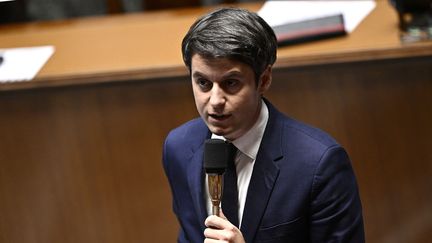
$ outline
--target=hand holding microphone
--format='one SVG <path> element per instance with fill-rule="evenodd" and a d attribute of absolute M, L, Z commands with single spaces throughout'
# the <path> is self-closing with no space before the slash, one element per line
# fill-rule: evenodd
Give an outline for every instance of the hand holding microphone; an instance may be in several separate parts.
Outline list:
<path fill-rule="evenodd" d="M 205 141 L 204 154 L 204 165 L 205 171 L 208 177 L 208 188 L 212 205 L 212 214 L 215 215 L 220 216 L 220 203 L 222 199 L 223 193 L 223 175 L 227 167 L 230 156 L 230 145 L 223 140 L 219 139 L 209 139 Z"/>
<path fill-rule="evenodd" d="M 204 232 L 206 239 L 217 240 L 223 240 L 227 242 L 243 243 L 245 242 L 242 234 L 237 225 L 238 224 L 237 211 L 237 200 L 233 203 L 229 204 L 231 210 L 227 210 L 235 216 L 230 218 L 236 218 L 230 221 L 220 212 L 220 208 L 219 206 L 222 200 L 224 184 L 224 173 L 234 173 L 229 170 L 234 170 L 235 173 L 233 145 L 220 139 L 209 139 L 205 141 L 204 156 L 204 165 L 205 171 L 208 177 L 208 188 L 212 205 L 212 214 L 219 217 L 211 216 L 206 219 L 205 224 L 208 228 Z M 234 184 L 235 190 L 227 190 L 237 194 L 237 190 L 236 179 L 234 179 Z M 228 195 L 236 199 L 237 199 L 237 195 Z M 227 168 L 230 166 L 234 166 L 234 168 Z M 228 188 L 230 183 L 227 183 Z"/>

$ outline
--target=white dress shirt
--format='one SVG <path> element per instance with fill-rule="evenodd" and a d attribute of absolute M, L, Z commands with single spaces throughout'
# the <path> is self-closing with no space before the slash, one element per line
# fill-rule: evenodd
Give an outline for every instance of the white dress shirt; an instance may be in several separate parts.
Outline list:
<path fill-rule="evenodd" d="M 254 165 L 267 123 L 269 115 L 268 113 L 268 109 L 264 101 L 262 102 L 260 114 L 256 122 L 251 129 L 242 136 L 232 142 L 238 149 L 235 160 L 237 176 L 239 210 L 238 215 L 239 221 L 239 225 L 241 225 L 243 213 L 249 185 Z M 205 180 L 206 202 L 206 207 L 208 215 L 211 215 L 212 204 L 209 198 L 207 175 Z M 212 138 L 227 140 L 223 137 L 212 134 Z"/>

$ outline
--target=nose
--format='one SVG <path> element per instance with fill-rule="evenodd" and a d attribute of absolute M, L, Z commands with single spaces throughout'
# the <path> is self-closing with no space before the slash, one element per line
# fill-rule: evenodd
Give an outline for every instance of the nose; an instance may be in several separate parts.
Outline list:
<path fill-rule="evenodd" d="M 225 104 L 226 100 L 225 94 L 223 90 L 217 83 L 214 83 L 214 84 L 211 90 L 210 97 L 210 102 L 209 100 L 210 105 L 214 107 L 215 108 L 223 106 Z"/>

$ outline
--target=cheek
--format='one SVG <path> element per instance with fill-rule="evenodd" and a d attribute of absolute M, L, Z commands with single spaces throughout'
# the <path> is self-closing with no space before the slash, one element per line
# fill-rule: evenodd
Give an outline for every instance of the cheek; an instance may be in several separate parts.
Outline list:
<path fill-rule="evenodd" d="M 197 85 L 192 84 L 192 89 L 194 98 L 197 103 L 198 99 L 199 101 L 200 93 L 197 87 L 195 86 Z"/>
<path fill-rule="evenodd" d="M 256 109 L 258 103 L 261 99 L 261 95 L 255 90 L 251 89 L 239 94 L 236 98 L 236 106 L 237 106 L 242 110 L 246 111 L 249 113 L 254 110 Z"/>
<path fill-rule="evenodd" d="M 205 106 L 205 98 L 203 94 L 198 92 L 194 92 L 194 98 L 197 109 L 199 112 L 200 113 L 202 112 Z"/>

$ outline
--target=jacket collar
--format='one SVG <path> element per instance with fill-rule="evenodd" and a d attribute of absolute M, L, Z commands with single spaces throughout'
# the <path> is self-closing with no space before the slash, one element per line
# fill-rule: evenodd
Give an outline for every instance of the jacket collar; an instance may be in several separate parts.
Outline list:
<path fill-rule="evenodd" d="M 192 204 L 193 204 L 198 217 L 197 219 L 201 227 L 203 232 L 205 228 L 204 222 L 207 216 L 206 206 L 204 198 L 204 184 L 205 174 L 203 164 L 204 143 L 207 138 L 210 138 L 211 134 L 204 122 L 200 119 L 199 125 L 197 129 L 192 133 L 195 138 L 194 140 L 199 142 L 191 145 L 192 155 L 188 166 L 187 173 L 187 177 L 189 189 L 191 193 L 192 199 Z"/>
<path fill-rule="evenodd" d="M 264 100 L 268 106 L 269 112 L 269 117 L 265 132 L 258 152 L 248 190 L 242 221 L 241 230 L 246 242 L 253 242 L 257 230 L 263 216 L 275 182 L 279 174 L 279 169 L 275 162 L 283 158 L 281 143 L 283 131 L 283 124 L 280 122 L 282 114 L 277 111 L 267 100 Z M 193 204 L 197 213 L 199 221 L 203 231 L 205 228 L 204 222 L 207 216 L 205 200 L 204 199 L 204 180 L 205 176 L 203 166 L 204 141 L 212 135 L 203 121 L 200 127 L 200 135 L 205 128 L 206 136 L 199 136 L 199 143 L 192 147 L 193 153 L 187 172 L 189 186 L 192 196 Z"/>
<path fill-rule="evenodd" d="M 283 125 L 281 121 L 281 115 L 266 99 L 265 101 L 269 109 L 269 118 L 255 163 L 249 187 L 244 210 L 241 228 L 241 230 L 246 242 L 253 242 L 254 238 L 263 216 L 274 186 L 276 180 L 279 174 L 279 168 L 275 162 L 283 158 L 282 147 L 282 143 Z"/>

